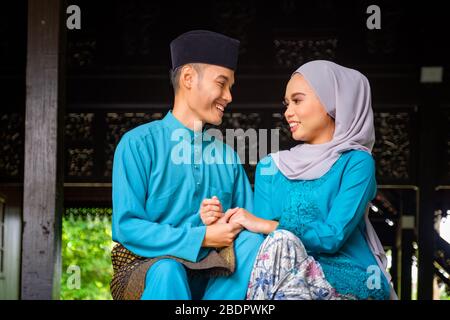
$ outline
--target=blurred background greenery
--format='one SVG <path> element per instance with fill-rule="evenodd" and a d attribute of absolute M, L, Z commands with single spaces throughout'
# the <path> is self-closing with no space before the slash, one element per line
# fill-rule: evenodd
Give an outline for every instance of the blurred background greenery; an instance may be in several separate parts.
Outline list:
<path fill-rule="evenodd" d="M 63 218 L 62 248 L 61 300 L 111 300 L 110 287 L 109 287 L 112 275 L 112 268 L 110 254 L 113 244 L 111 237 L 111 208 L 68 208 Z M 78 266 L 80 273 L 80 283 L 79 288 L 74 287 L 74 270 L 78 268 L 70 266 Z"/>

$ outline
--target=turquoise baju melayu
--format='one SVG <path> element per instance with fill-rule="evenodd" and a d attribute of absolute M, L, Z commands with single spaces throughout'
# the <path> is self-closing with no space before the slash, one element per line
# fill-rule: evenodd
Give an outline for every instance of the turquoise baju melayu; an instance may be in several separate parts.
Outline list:
<path fill-rule="evenodd" d="M 139 126 L 125 134 L 116 148 L 113 167 L 113 217 L 112 230 L 113 240 L 120 243 L 137 255 L 150 258 L 166 255 L 174 256 L 195 262 L 205 257 L 211 249 L 201 247 L 206 231 L 199 214 L 200 205 L 203 199 L 217 196 L 221 202 L 224 210 L 234 207 L 242 207 L 251 212 L 253 208 L 253 193 L 248 179 L 236 153 L 228 146 L 204 132 L 196 133 L 186 127 L 169 111 L 164 119 Z M 243 230 L 235 240 L 236 270 L 231 276 L 206 279 L 189 279 L 183 265 L 174 260 L 164 259 L 157 262 L 147 271 L 146 284 L 142 299 L 189 299 L 193 298 L 214 299 L 244 299 L 252 267 L 259 247 L 263 240 L 262 235 Z M 204 291 L 196 288 L 202 288 L 201 281 L 206 282 Z"/>
<path fill-rule="evenodd" d="M 378 287 L 369 285 L 367 280 L 372 283 L 369 277 L 376 274 L 377 263 L 365 239 L 365 228 L 364 215 L 368 202 L 376 196 L 376 185 L 374 160 L 369 153 L 357 150 L 350 150 L 342 153 L 331 169 L 318 179 L 310 180 L 289 180 L 278 170 L 271 156 L 262 159 L 257 167 L 255 182 L 254 214 L 262 218 L 279 221 L 278 229 L 288 230 L 297 236 L 302 242 L 309 255 L 319 262 L 323 270 L 325 277 L 337 292 L 344 295 L 352 295 L 359 299 L 389 299 L 390 287 L 383 273 L 378 269 L 381 280 Z"/>

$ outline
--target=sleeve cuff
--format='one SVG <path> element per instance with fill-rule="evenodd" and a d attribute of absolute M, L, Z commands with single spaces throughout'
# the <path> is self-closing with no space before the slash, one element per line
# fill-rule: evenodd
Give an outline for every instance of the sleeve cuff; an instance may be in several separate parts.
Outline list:
<path fill-rule="evenodd" d="M 186 258 L 188 260 L 192 262 L 198 262 L 199 254 L 201 250 L 203 241 L 206 233 L 206 226 L 199 226 L 197 227 L 193 227 L 190 231 L 188 242 L 188 248 L 189 253 Z"/>

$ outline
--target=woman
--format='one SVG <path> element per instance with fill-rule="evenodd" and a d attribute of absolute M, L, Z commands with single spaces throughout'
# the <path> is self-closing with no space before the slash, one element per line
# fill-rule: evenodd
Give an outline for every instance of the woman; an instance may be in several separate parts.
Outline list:
<path fill-rule="evenodd" d="M 389 283 L 390 278 L 378 256 L 385 258 L 383 250 L 367 218 L 368 203 L 376 196 L 375 166 L 371 153 L 375 138 L 369 81 L 358 71 L 341 66 L 329 61 L 318 60 L 307 63 L 295 71 L 287 85 L 285 95 L 285 117 L 290 127 L 293 139 L 301 143 L 291 149 L 272 154 L 261 160 L 257 167 L 255 182 L 254 215 L 241 208 L 234 210 L 229 221 L 240 224 L 250 231 L 268 234 L 257 255 L 247 293 L 247 299 L 388 299 L 391 291 Z"/>

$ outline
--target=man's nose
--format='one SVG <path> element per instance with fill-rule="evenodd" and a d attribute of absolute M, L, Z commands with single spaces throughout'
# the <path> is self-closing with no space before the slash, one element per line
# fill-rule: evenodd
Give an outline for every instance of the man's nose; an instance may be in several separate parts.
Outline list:
<path fill-rule="evenodd" d="M 229 89 L 226 89 L 223 94 L 222 97 L 222 99 L 226 101 L 227 105 L 228 104 L 232 102 L 232 97 L 231 93 Z"/>

